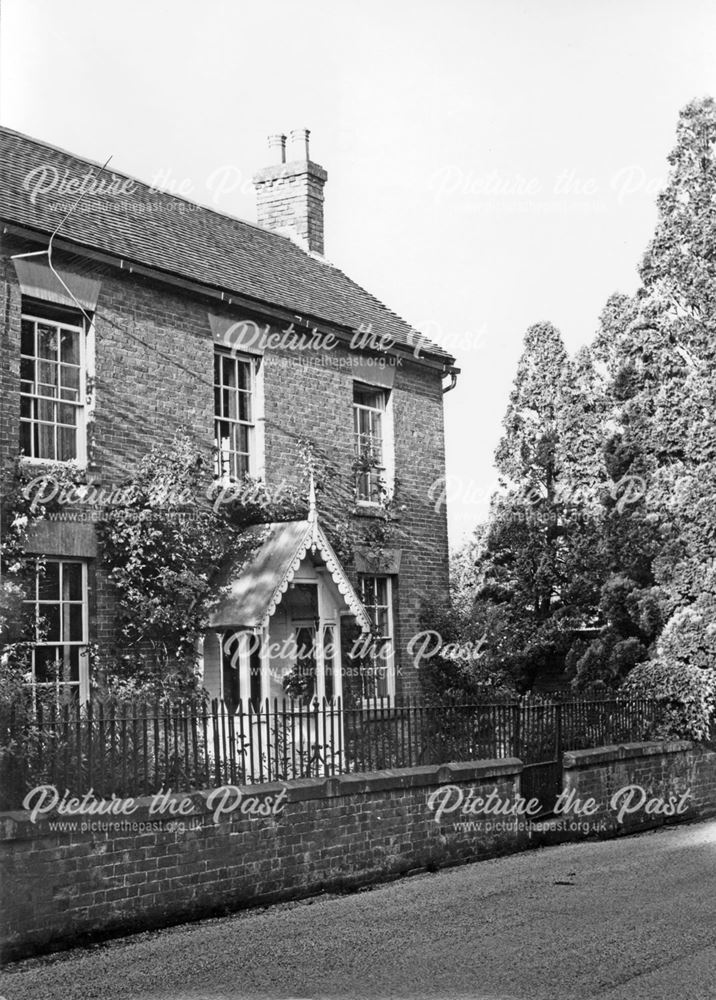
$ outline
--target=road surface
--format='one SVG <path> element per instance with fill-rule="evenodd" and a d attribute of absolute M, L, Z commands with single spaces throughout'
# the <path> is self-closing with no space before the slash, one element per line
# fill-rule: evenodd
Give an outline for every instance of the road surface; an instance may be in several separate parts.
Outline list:
<path fill-rule="evenodd" d="M 0 994 L 8 1000 L 130 1000 L 237 1000 L 241 998 L 449 998 L 453 1000 L 597 1000 L 714 1000 L 716 996 L 716 821 L 667 829 L 614 841 L 565 845 L 410 878 L 351 895 L 326 897 L 173 928 L 7 967 L 0 983 Z"/>

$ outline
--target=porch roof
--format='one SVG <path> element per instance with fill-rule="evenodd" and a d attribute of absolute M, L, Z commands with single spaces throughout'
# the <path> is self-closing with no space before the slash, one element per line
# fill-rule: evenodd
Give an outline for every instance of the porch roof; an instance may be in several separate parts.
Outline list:
<path fill-rule="evenodd" d="M 211 628 L 260 628 L 266 626 L 309 550 L 318 552 L 349 609 L 365 633 L 371 630 L 371 623 L 368 615 L 319 524 L 311 520 L 278 522 L 255 526 L 246 530 L 244 537 L 248 554 L 239 574 L 232 579 L 229 591 L 211 614 L 210 623 Z"/>

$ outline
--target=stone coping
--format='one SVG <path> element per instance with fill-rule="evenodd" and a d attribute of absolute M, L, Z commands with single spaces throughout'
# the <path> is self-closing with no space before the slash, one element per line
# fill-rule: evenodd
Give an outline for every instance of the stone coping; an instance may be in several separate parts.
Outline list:
<path fill-rule="evenodd" d="M 563 766 L 565 770 L 583 769 L 610 763 L 614 763 L 637 758 L 680 753 L 688 751 L 694 748 L 695 744 L 688 740 L 672 740 L 659 742 L 634 742 L 592 749 L 567 751 L 563 755 Z"/>
<path fill-rule="evenodd" d="M 497 759 L 402 768 L 329 777 L 297 779 L 286 782 L 260 783 L 235 787 L 241 792 L 242 802 L 252 798 L 269 804 L 279 797 L 284 804 L 370 794 L 375 792 L 398 791 L 465 782 L 483 782 L 521 774 L 523 763 L 517 758 Z M 190 800 L 191 806 L 180 814 L 167 811 L 150 813 L 153 796 L 146 796 L 133 799 L 134 810 L 130 814 L 106 813 L 99 815 L 71 815 L 54 810 L 45 814 L 33 824 L 25 810 L 0 813 L 0 840 L 13 840 L 27 837 L 54 836 L 57 831 L 50 830 L 48 824 L 63 821 L 95 820 L 170 823 L 211 814 L 208 798 L 214 789 L 170 794 L 168 801 Z M 238 811 L 227 818 L 240 815 Z"/>

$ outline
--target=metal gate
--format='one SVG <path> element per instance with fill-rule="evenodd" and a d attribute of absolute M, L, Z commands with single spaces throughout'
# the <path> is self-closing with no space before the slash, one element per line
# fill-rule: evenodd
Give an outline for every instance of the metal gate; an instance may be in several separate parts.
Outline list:
<path fill-rule="evenodd" d="M 539 813 L 534 818 L 547 816 L 553 814 L 557 799 L 563 788 L 562 706 L 558 703 L 538 705 L 523 704 L 520 708 L 518 730 L 515 736 L 516 754 L 523 762 L 524 766 L 521 777 L 521 795 L 526 800 L 536 799 L 540 804 Z"/>

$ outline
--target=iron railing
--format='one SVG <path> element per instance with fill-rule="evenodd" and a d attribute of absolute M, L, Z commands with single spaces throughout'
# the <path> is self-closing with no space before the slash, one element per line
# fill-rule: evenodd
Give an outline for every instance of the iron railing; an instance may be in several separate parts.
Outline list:
<path fill-rule="evenodd" d="M 87 704 L 17 706 L 0 710 L 0 809 L 18 809 L 30 789 L 45 784 L 74 796 L 137 797 L 168 789 L 182 792 L 231 784 L 237 785 L 482 759 L 518 757 L 527 763 L 550 759 L 557 748 L 580 749 L 648 738 L 658 717 L 658 703 L 644 700 L 494 701 L 429 701 L 406 697 L 347 707 L 339 702 L 307 705 L 291 700 L 239 704 L 233 713 L 217 700 L 203 707 Z"/>

